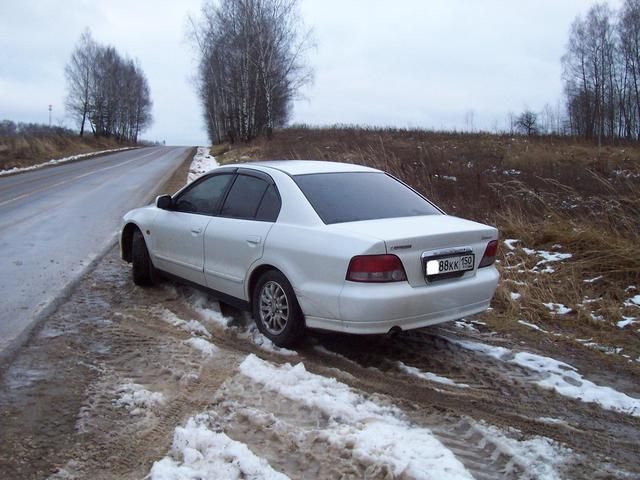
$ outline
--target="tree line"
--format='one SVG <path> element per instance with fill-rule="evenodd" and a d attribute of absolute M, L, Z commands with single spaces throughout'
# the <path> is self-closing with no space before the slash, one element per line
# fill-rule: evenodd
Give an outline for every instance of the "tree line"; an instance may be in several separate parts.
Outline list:
<path fill-rule="evenodd" d="M 84 135 L 87 123 L 94 136 L 102 136 L 137 142 L 140 133 L 150 126 L 152 119 L 151 111 L 152 103 L 147 79 L 139 63 L 129 58 L 122 57 L 114 47 L 99 44 L 92 37 L 88 29 L 81 36 L 65 69 L 67 84 L 66 110 L 78 124 L 80 137 Z"/>
<path fill-rule="evenodd" d="M 600 141 L 609 141 L 621 138 L 640 140 L 640 0 L 625 0 L 620 10 L 616 12 L 603 3 L 594 5 L 584 17 L 578 16 L 572 24 L 566 52 L 562 59 L 564 84 L 566 99 L 568 129 L 572 135 Z"/>
<path fill-rule="evenodd" d="M 198 88 L 205 114 L 205 120 L 209 137 L 213 143 L 241 141 L 247 141 L 261 134 L 270 136 L 273 128 L 285 125 L 290 115 L 292 100 L 301 86 L 311 79 L 311 71 L 304 62 L 304 53 L 310 46 L 309 35 L 301 32 L 301 21 L 297 13 L 297 0 L 221 0 L 204 4 L 203 17 L 199 23 L 192 21 L 193 37 L 199 52 Z"/>
<path fill-rule="evenodd" d="M 16 122 L 6 119 L 1 121 L 0 122 L 0 137 L 34 136 L 44 137 L 47 136 L 75 136 L 77 132 L 62 126 L 50 126 L 45 124 Z"/>

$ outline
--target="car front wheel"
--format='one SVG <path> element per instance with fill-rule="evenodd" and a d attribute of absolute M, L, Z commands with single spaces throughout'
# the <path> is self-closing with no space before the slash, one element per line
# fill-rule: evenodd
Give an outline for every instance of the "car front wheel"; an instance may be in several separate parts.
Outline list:
<path fill-rule="evenodd" d="M 263 274 L 258 281 L 253 296 L 253 313 L 258 330 L 278 346 L 287 348 L 294 346 L 300 341 L 304 332 L 304 319 L 292 287 L 284 275 L 277 271 L 270 271 Z"/>
<path fill-rule="evenodd" d="M 132 268 L 133 280 L 136 285 L 143 286 L 149 286 L 155 284 L 155 270 L 151 261 L 149 255 L 143 235 L 138 229 L 133 233 L 132 244 Z"/>

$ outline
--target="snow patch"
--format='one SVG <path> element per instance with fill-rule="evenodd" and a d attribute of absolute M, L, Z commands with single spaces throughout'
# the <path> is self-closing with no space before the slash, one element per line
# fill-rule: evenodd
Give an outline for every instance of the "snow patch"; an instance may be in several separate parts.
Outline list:
<path fill-rule="evenodd" d="M 508 249 L 513 251 L 514 250 L 516 249 L 515 244 L 516 243 L 520 242 L 520 240 L 516 239 L 505 239 L 503 242 Z"/>
<path fill-rule="evenodd" d="M 459 460 L 428 429 L 413 426 L 403 419 L 402 411 L 393 406 L 381 406 L 367 399 L 336 379 L 324 377 L 307 372 L 302 362 L 294 366 L 287 364 L 277 367 L 250 354 L 240 366 L 241 373 L 266 388 L 294 401 L 319 410 L 330 418 L 328 427 L 320 432 L 321 437 L 337 447 L 352 448 L 354 456 L 364 461 L 385 462 L 391 466 L 395 476 L 405 475 L 417 479 L 471 479 L 472 477 Z"/>
<path fill-rule="evenodd" d="M 196 312 L 207 322 L 215 324 L 220 327 L 225 328 L 228 326 L 230 319 L 221 314 L 219 303 L 210 299 L 205 293 L 195 290 L 187 299 L 189 303 Z"/>
<path fill-rule="evenodd" d="M 632 325 L 639 322 L 635 317 L 631 317 L 623 316 L 623 320 L 619 321 L 616 323 L 617 327 L 622 329 L 629 325 Z"/>
<path fill-rule="evenodd" d="M 174 326 L 182 329 L 194 335 L 201 335 L 207 338 L 211 338 L 211 334 L 201 322 L 192 319 L 188 321 L 183 320 L 171 311 L 167 309 L 162 309 L 160 313 L 160 318 L 164 321 Z"/>
<path fill-rule="evenodd" d="M 111 149 L 75 155 L 58 159 L 52 159 L 46 162 L 26 167 L 16 167 L 4 170 L 0 170 L 0 176 L 39 169 L 46 166 L 59 164 L 84 158 L 94 156 L 128 150 L 129 150 L 135 147 L 124 147 L 122 148 Z"/>
<path fill-rule="evenodd" d="M 200 351 L 204 356 L 211 356 L 215 354 L 219 349 L 212 343 L 202 338 L 198 337 L 193 337 L 186 340 L 185 342 L 193 348 Z"/>
<path fill-rule="evenodd" d="M 265 459 L 256 456 L 245 444 L 233 440 L 223 433 L 212 430 L 211 419 L 208 414 L 201 414 L 189 419 L 184 426 L 175 429 L 170 455 L 154 463 L 149 474 L 150 480 L 198 480 L 208 478 L 216 478 L 228 480 L 288 480 L 287 476 L 274 470 Z"/>
<path fill-rule="evenodd" d="M 603 277 L 602 275 L 589 279 L 586 279 L 582 281 L 585 283 L 593 283 L 602 279 Z"/>
<path fill-rule="evenodd" d="M 398 368 L 402 371 L 409 374 L 422 379 L 450 386 L 453 386 L 463 388 L 469 388 L 469 385 L 461 383 L 457 383 L 450 379 L 445 377 L 440 376 L 430 372 L 424 372 L 414 367 L 407 365 L 400 361 L 398 361 L 397 364 Z"/>
<path fill-rule="evenodd" d="M 532 379 L 533 383 L 543 388 L 553 390 L 561 395 L 587 403 L 594 403 L 605 409 L 640 417 L 640 400 L 629 396 L 610 387 L 597 385 L 581 376 L 575 367 L 555 359 L 527 352 L 513 352 L 507 348 L 467 341 L 448 339 L 447 340 L 466 349 L 484 354 L 501 361 L 505 361 L 516 364 L 543 375 L 542 379 Z"/>
<path fill-rule="evenodd" d="M 273 342 L 259 331 L 256 325 L 252 321 L 248 326 L 246 330 L 238 332 L 238 337 L 250 340 L 256 346 L 265 351 L 287 356 L 298 356 L 297 352 L 292 350 L 276 346 Z"/>
<path fill-rule="evenodd" d="M 319 427 L 312 432 L 315 437 L 326 441 L 341 450 L 352 452 L 354 459 L 368 463 L 383 463 L 391 467 L 394 478 L 439 479 L 471 479 L 471 475 L 449 449 L 444 446 L 431 430 L 410 423 L 398 407 L 380 405 L 332 378 L 327 378 L 307 372 L 303 364 L 275 366 L 250 354 L 240 366 L 241 374 L 270 390 L 308 408 L 315 409 L 328 418 L 325 426 Z M 565 461 L 568 450 L 543 437 L 535 437 L 524 440 L 511 438 L 516 431 L 504 432 L 494 427 L 473 424 L 474 428 L 502 451 L 512 456 L 514 462 L 523 467 L 527 478 L 558 479 L 556 468 Z"/>
<path fill-rule="evenodd" d="M 527 473 L 527 478 L 534 478 L 542 480 L 560 479 L 557 470 L 566 460 L 571 450 L 561 446 L 555 442 L 545 437 L 535 437 L 528 439 L 516 440 L 505 435 L 495 427 L 480 423 L 475 426 L 482 434 L 490 438 L 501 452 L 514 458 L 515 462 L 522 466 Z M 513 429 L 515 433 L 519 433 L 517 430 Z"/>
<path fill-rule="evenodd" d="M 262 350 L 283 355 L 292 356 L 297 355 L 297 352 L 276 346 L 273 342 L 261 333 L 257 328 L 252 318 L 248 318 L 246 322 L 239 325 L 230 325 L 234 319 L 226 317 L 221 313 L 219 303 L 211 300 L 206 294 L 194 290 L 193 294 L 188 297 L 188 301 L 193 309 L 204 318 L 206 322 L 213 323 L 224 329 L 232 328 L 236 328 L 238 337 L 243 339 L 247 339 Z"/>
<path fill-rule="evenodd" d="M 636 296 L 630 298 L 624 302 L 624 306 L 628 307 L 635 306 L 635 307 L 640 306 L 640 295 L 634 295 Z"/>
<path fill-rule="evenodd" d="M 213 169 L 219 165 L 215 158 L 209 154 L 209 148 L 205 147 L 197 147 L 197 151 L 190 166 L 188 174 L 188 184 Z"/>
<path fill-rule="evenodd" d="M 549 333 L 548 331 L 542 328 L 535 324 L 530 323 L 523 320 L 518 320 L 518 323 L 526 326 L 532 329 L 545 333 Z"/>
<path fill-rule="evenodd" d="M 116 391 L 118 398 L 112 401 L 115 405 L 126 408 L 132 416 L 141 414 L 147 409 L 164 404 L 165 398 L 161 392 L 152 392 L 146 389 L 141 385 L 134 383 L 121 384 Z"/>
<path fill-rule="evenodd" d="M 520 293 L 514 292 L 510 292 L 510 297 L 512 301 L 516 301 L 520 299 L 522 295 Z"/>
<path fill-rule="evenodd" d="M 558 303 L 544 303 L 543 301 L 543 305 L 549 310 L 550 310 L 552 314 L 560 315 L 564 315 L 569 313 L 573 311 L 572 309 L 562 304 Z"/>
<path fill-rule="evenodd" d="M 539 273 L 554 273 L 555 269 L 548 264 L 550 263 L 563 261 L 573 257 L 571 253 L 552 252 L 543 250 L 537 250 L 524 247 L 522 249 L 524 253 L 531 256 L 534 255 L 541 258 L 531 270 L 532 272 Z M 561 245 L 554 245 L 553 248 L 561 248 Z M 540 270 L 539 269 L 544 266 L 544 269 Z"/>

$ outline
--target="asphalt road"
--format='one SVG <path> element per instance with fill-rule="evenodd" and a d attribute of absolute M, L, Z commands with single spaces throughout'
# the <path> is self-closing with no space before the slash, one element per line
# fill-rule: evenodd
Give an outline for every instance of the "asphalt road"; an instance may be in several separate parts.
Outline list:
<path fill-rule="evenodd" d="M 122 216 L 127 211 L 151 200 L 150 195 L 181 163 L 189 149 L 184 147 L 150 147 L 116 153 L 0 178 L 0 357 L 7 355 L 25 339 L 30 329 L 56 306 L 57 301 L 84 270 L 116 240 Z"/>

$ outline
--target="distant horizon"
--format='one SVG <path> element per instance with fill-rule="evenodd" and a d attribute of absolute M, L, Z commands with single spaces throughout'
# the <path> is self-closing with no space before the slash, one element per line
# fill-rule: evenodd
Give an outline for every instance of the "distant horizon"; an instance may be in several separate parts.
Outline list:
<path fill-rule="evenodd" d="M 496 0 L 478 2 L 434 0 L 429 2 L 406 0 L 400 8 L 392 2 L 356 0 L 350 2 L 301 0 L 300 13 L 306 27 L 312 29 L 316 47 L 308 53 L 308 63 L 315 69 L 315 81 L 301 90 L 292 107 L 291 123 L 315 125 L 351 124 L 443 130 L 504 130 L 508 113 L 518 114 L 527 108 L 538 112 L 548 103 L 553 109 L 564 101 L 560 59 L 566 49 L 570 27 L 577 15 L 583 15 L 595 2 L 580 0 L 543 0 L 534 4 Z M 150 141 L 192 145 L 209 142 L 194 81 L 197 70 L 196 52 L 187 39 L 188 16 L 199 17 L 202 0 L 157 3 L 148 0 L 132 3 L 123 0 L 94 4 L 73 0 L 63 6 L 52 0 L 28 0 L 0 4 L 4 33 L 0 41 L 0 60 L 3 66 L 0 88 L 4 93 L 0 116 L 19 122 L 48 123 L 48 105 L 53 104 L 52 123 L 73 126 L 64 109 L 65 88 L 64 69 L 83 30 L 88 27 L 98 42 L 114 46 L 123 55 L 138 59 L 150 82 L 154 122 L 142 136 Z M 611 8 L 618 9 L 622 0 L 609 0 Z"/>

